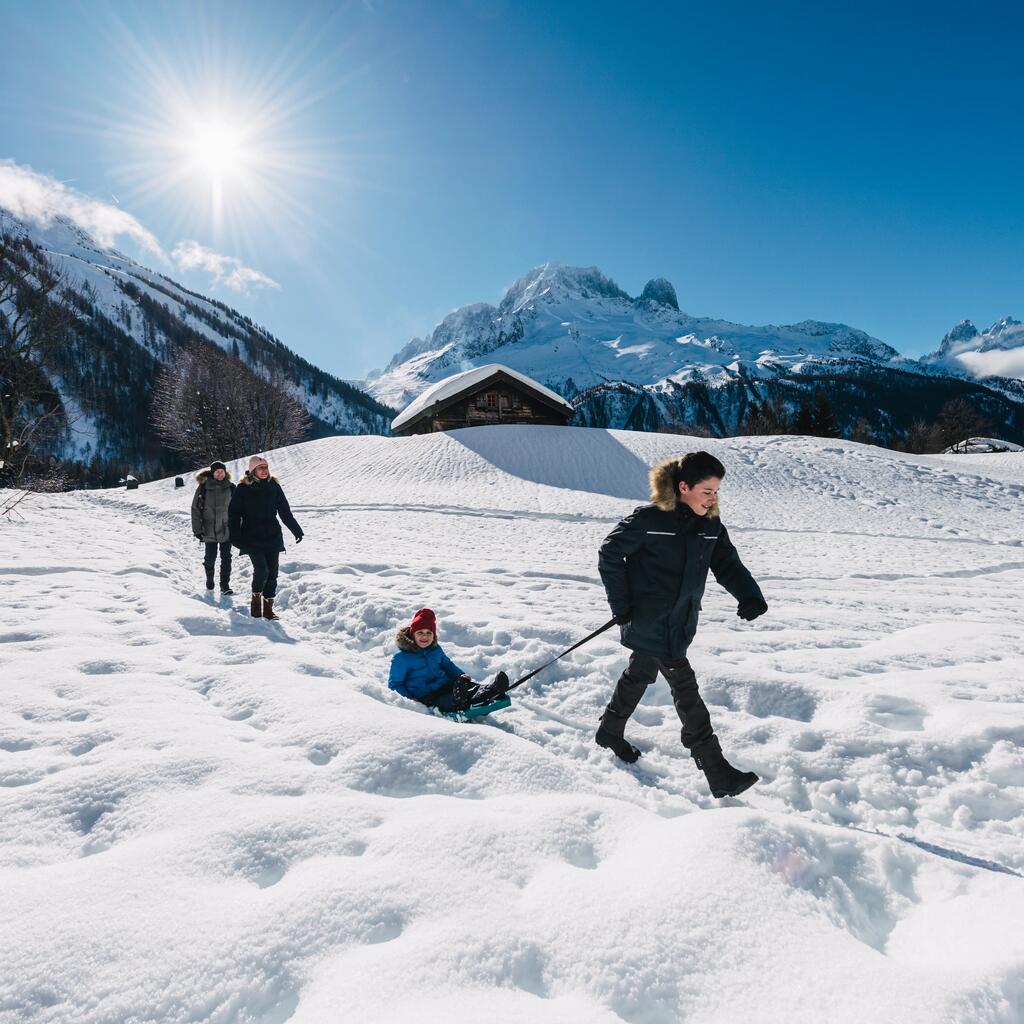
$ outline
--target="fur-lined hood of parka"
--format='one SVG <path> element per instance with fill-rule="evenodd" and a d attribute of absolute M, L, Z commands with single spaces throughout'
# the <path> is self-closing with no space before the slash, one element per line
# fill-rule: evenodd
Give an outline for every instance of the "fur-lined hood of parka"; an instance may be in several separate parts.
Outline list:
<path fill-rule="evenodd" d="M 417 645 L 410 629 L 408 626 L 402 626 L 397 629 L 395 636 L 395 641 L 399 650 L 409 653 L 413 653 L 423 650 L 429 650 L 438 646 L 436 632 L 432 643 L 426 648 L 421 648 Z"/>
<path fill-rule="evenodd" d="M 201 486 L 209 481 L 213 483 L 218 483 L 213 479 L 211 469 L 205 468 L 196 475 L 197 486 Z M 223 483 L 230 483 L 232 479 L 230 470 L 225 469 L 225 477 Z"/>
<path fill-rule="evenodd" d="M 650 501 L 663 511 L 670 512 L 678 508 L 679 502 L 675 477 L 675 473 L 682 459 L 682 455 L 664 459 L 652 467 L 649 473 Z M 707 514 L 709 518 L 718 518 L 720 513 L 717 501 Z"/>
<path fill-rule="evenodd" d="M 246 470 L 239 482 L 241 486 L 254 484 L 260 482 L 253 474 Z M 271 475 L 267 477 L 267 482 L 279 482 L 275 476 Z"/>

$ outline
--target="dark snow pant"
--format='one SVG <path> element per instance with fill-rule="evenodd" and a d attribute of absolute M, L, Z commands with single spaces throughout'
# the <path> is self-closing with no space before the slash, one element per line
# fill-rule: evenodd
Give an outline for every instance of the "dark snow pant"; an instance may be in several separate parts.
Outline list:
<path fill-rule="evenodd" d="M 618 681 L 615 690 L 601 721 L 604 729 L 619 737 L 623 736 L 626 723 L 637 707 L 647 687 L 656 680 L 659 671 L 668 681 L 677 713 L 682 723 L 681 738 L 683 745 L 692 752 L 698 752 L 715 738 L 708 709 L 700 695 L 695 675 L 687 659 L 663 660 L 633 651 L 627 667 Z"/>
<path fill-rule="evenodd" d="M 232 554 L 230 542 L 205 542 L 205 548 L 204 567 L 208 577 L 212 579 L 214 573 L 219 547 L 221 569 L 220 570 L 220 578 L 222 585 L 227 584 L 230 579 L 232 564 Z"/>
<path fill-rule="evenodd" d="M 250 551 L 249 555 L 253 568 L 252 593 L 262 593 L 265 598 L 270 599 L 275 598 L 279 568 L 279 551 Z"/>

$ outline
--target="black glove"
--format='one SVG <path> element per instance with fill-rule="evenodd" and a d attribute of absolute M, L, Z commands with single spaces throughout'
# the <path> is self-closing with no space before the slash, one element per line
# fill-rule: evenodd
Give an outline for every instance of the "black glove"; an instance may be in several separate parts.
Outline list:
<path fill-rule="evenodd" d="M 630 622 L 632 617 L 632 610 L 627 610 L 621 613 L 615 614 L 614 620 L 617 625 L 624 625 Z"/>
<path fill-rule="evenodd" d="M 202 542 L 203 542 L 203 535 L 199 533 L 194 533 L 194 536 L 197 541 Z"/>
<path fill-rule="evenodd" d="M 748 598 L 739 603 L 737 611 L 738 616 L 747 621 L 752 621 L 769 610 L 767 604 L 763 599 L 757 598 Z"/>
<path fill-rule="evenodd" d="M 299 534 L 295 536 L 295 543 L 297 544 L 301 542 L 303 538 L 304 534 Z"/>

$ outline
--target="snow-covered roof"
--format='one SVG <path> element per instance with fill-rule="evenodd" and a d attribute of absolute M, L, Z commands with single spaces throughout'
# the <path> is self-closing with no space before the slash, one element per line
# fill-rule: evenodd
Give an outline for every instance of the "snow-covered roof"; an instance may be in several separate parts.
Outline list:
<path fill-rule="evenodd" d="M 455 374 L 436 383 L 421 394 L 398 416 L 392 422 L 391 427 L 392 431 L 399 429 L 413 420 L 436 403 L 444 401 L 479 383 L 484 381 L 499 371 L 516 380 L 570 411 L 574 411 L 573 406 L 558 394 L 525 375 L 502 364 L 492 363 Z"/>

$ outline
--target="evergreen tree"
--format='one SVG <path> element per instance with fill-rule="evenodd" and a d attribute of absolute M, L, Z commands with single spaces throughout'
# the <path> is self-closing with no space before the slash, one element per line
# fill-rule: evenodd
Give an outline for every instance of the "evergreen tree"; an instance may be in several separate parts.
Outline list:
<path fill-rule="evenodd" d="M 818 437 L 835 438 L 839 434 L 834 411 L 825 391 L 819 388 L 815 391 L 812 415 L 812 428 L 811 433 Z"/>
<path fill-rule="evenodd" d="M 799 435 L 806 436 L 813 435 L 814 431 L 814 425 L 811 410 L 806 401 L 801 401 L 798 412 L 792 423 L 792 433 Z"/>

